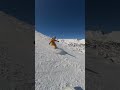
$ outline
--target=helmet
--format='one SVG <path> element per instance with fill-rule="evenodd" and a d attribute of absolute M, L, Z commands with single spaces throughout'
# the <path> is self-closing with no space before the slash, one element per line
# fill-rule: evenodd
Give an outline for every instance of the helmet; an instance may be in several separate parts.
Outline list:
<path fill-rule="evenodd" d="M 51 37 L 54 39 L 56 39 L 56 36 Z"/>

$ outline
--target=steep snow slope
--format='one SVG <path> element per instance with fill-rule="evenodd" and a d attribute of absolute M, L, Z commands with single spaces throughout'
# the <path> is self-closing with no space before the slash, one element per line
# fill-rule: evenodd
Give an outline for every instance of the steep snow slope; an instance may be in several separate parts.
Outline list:
<path fill-rule="evenodd" d="M 49 39 L 48 37 L 41 34 L 42 33 L 35 32 L 35 70 L 36 90 L 65 90 L 63 89 L 67 86 L 65 85 L 69 85 L 73 88 L 77 88 L 80 90 L 85 90 L 85 55 L 83 55 L 79 53 L 76 51 L 73 52 L 73 51 L 65 47 L 64 46 L 64 45 L 57 43 L 59 49 L 54 49 L 47 43 L 49 43 Z M 73 89 L 75 90 L 77 89 Z"/>
<path fill-rule="evenodd" d="M 0 90 L 31 90 L 34 86 L 34 66 L 34 42 L 34 26 L 32 26 L 12 16 L 10 16 L 10 15 L 0 11 Z"/>
<path fill-rule="evenodd" d="M 86 49 L 85 47 L 86 53 L 86 57 L 85 55 L 86 61 L 86 90 L 120 90 L 119 84 L 120 82 L 120 80 L 118 79 L 120 75 L 120 58 L 120 43 L 118 43 L 119 39 L 119 34 L 120 32 L 116 32 L 116 31 L 110 33 L 104 34 L 93 31 L 89 32 L 87 36 L 89 36 L 85 39 L 87 39 Z"/>

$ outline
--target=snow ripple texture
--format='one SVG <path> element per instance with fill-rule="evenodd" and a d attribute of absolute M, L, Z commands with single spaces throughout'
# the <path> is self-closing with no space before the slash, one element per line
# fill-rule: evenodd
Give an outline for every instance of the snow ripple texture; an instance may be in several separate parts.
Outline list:
<path fill-rule="evenodd" d="M 59 43 L 57 43 L 58 47 L 58 49 L 54 49 L 49 46 L 49 40 L 50 38 L 36 31 L 35 34 L 35 90 L 65 90 L 64 88 L 68 85 L 74 89 L 71 90 L 85 90 L 85 55 L 80 53 L 76 51 L 70 50 L 70 48 L 66 47 L 63 45 Z"/>

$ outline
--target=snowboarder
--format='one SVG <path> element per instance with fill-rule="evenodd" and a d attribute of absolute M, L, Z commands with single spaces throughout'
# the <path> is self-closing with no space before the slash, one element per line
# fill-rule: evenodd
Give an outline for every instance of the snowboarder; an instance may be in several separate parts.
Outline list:
<path fill-rule="evenodd" d="M 54 38 L 51 38 L 49 45 L 53 46 L 54 49 L 58 48 L 57 47 L 56 43 L 54 42 L 58 41 L 56 42 L 60 42 L 57 40 L 56 39 L 56 37 L 52 37 Z"/>

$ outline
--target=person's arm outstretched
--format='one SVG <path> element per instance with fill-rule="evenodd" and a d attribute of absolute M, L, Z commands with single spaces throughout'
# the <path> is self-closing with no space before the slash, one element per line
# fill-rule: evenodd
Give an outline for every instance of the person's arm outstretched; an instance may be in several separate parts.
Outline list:
<path fill-rule="evenodd" d="M 58 42 L 60 41 L 56 40 L 54 40 Z"/>

